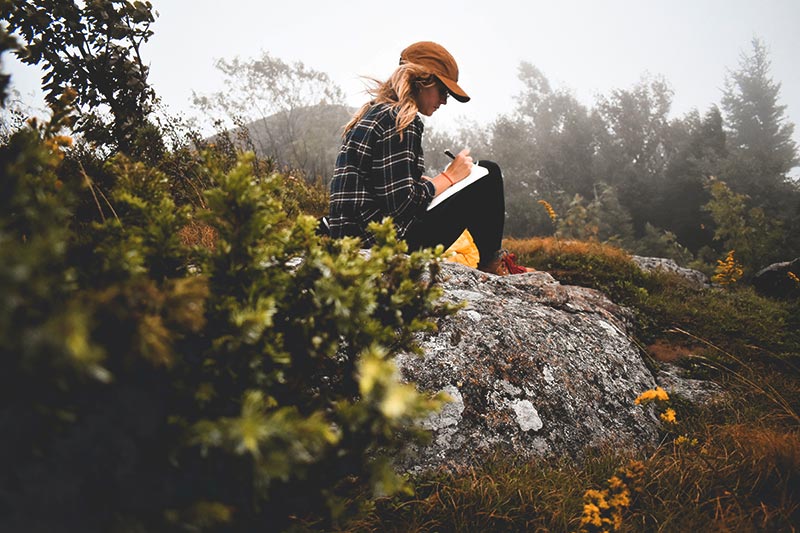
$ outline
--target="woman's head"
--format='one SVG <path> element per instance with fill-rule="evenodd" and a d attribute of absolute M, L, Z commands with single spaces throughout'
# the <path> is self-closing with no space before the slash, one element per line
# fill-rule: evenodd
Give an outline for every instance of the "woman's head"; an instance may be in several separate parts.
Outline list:
<path fill-rule="evenodd" d="M 413 92 L 418 111 L 424 115 L 430 116 L 442 105 L 446 105 L 449 92 L 447 88 L 436 76 L 432 75 L 417 79 L 414 83 Z"/>
<path fill-rule="evenodd" d="M 420 41 L 409 46 L 401 52 L 400 65 L 409 63 L 419 65 L 438 80 L 454 98 L 461 102 L 466 102 L 471 99 L 458 84 L 459 70 L 456 62 L 452 55 L 443 47 L 436 43 L 428 41 Z"/>
<path fill-rule="evenodd" d="M 447 88 L 429 69 L 422 65 L 410 62 L 402 62 L 387 81 L 379 84 L 372 93 L 375 103 L 389 103 L 397 107 L 402 115 L 404 111 L 412 114 L 411 119 L 417 111 L 429 117 L 441 105 L 445 105 L 449 92 Z"/>
<path fill-rule="evenodd" d="M 442 105 L 446 104 L 447 98 L 451 93 L 458 101 L 465 102 L 469 100 L 469 96 L 458 84 L 458 67 L 452 56 L 441 46 L 433 42 L 423 41 L 411 45 L 401 52 L 400 64 L 390 77 L 385 82 L 376 81 L 376 88 L 369 90 L 374 99 L 364 106 L 345 127 L 345 132 L 354 126 L 366 112 L 371 105 L 377 103 L 389 103 L 398 109 L 397 126 L 400 133 L 413 121 L 418 111 L 428 117 Z"/>

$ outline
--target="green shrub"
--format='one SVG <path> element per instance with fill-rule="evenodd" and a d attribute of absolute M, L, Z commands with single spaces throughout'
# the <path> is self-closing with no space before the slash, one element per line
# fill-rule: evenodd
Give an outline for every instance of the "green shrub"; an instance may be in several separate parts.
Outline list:
<path fill-rule="evenodd" d="M 255 177 L 253 159 L 243 158 L 229 171 L 204 156 L 196 183 L 214 184 L 203 195 L 204 210 L 175 204 L 166 174 L 118 155 L 105 164 L 110 189 L 102 197 L 84 172 L 73 172 L 61 162 L 68 139 L 56 136 L 57 124 L 18 131 L 1 147 L 0 262 L 0 418 L 4 434 L 0 450 L 0 529 L 105 531 L 178 530 L 279 530 L 289 526 L 300 509 L 329 525 L 346 516 L 345 495 L 356 479 L 369 481 L 374 494 L 390 494 L 406 486 L 388 465 L 392 452 L 420 435 L 412 422 L 436 408 L 442 400 L 420 395 L 412 385 L 399 383 L 391 359 L 396 352 L 416 350 L 414 333 L 433 328 L 432 318 L 446 312 L 433 281 L 441 252 L 418 252 L 408 255 L 388 224 L 373 227 L 379 243 L 365 256 L 354 238 L 332 241 L 314 236 L 315 219 L 303 216 L 290 220 L 279 199 L 280 176 Z M 212 247 L 188 246 L 180 231 L 201 221 L 214 233 Z M 99 206 L 91 218 L 75 216 L 88 199 Z"/>

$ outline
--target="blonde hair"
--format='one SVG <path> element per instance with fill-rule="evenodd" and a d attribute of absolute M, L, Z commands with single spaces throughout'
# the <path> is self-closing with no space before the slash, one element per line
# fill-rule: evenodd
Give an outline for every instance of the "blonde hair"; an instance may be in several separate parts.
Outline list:
<path fill-rule="evenodd" d="M 416 97 L 421 88 L 433 86 L 436 82 L 436 77 L 420 65 L 413 63 L 402 63 L 394 72 L 388 80 L 382 82 L 372 78 L 368 78 L 376 85 L 366 92 L 372 96 L 372 100 L 362 106 L 345 126 L 343 136 L 355 126 L 373 105 L 386 103 L 397 109 L 396 126 L 401 139 L 405 128 L 414 120 L 418 111 Z"/>

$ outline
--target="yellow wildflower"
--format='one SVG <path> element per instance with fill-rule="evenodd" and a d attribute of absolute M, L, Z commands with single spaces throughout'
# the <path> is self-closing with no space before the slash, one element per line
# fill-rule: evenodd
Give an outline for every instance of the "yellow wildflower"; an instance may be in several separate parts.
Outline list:
<path fill-rule="evenodd" d="M 547 212 L 549 217 L 554 224 L 555 224 L 557 217 L 557 215 L 550 203 L 544 200 L 539 200 L 538 203 L 540 204 L 544 207 Z"/>
<path fill-rule="evenodd" d="M 799 277 L 793 272 L 789 271 L 787 274 L 790 279 L 799 284 L 800 284 L 800 277 Z"/>
<path fill-rule="evenodd" d="M 602 526 L 602 522 L 600 514 L 600 510 L 598 506 L 592 503 L 586 503 L 584 506 L 584 512 L 583 517 L 581 521 L 581 525 L 592 525 L 596 527 Z"/>
<path fill-rule="evenodd" d="M 587 490 L 584 494 L 584 508 L 579 531 L 585 533 L 591 533 L 617 531 L 622 528 L 623 516 L 623 511 L 631 506 L 631 489 L 626 481 L 629 475 L 638 476 L 641 463 L 633 464 L 629 467 L 618 469 L 617 474 L 608 479 L 606 490 Z"/>
<path fill-rule="evenodd" d="M 677 424 L 676 417 L 676 413 L 672 408 L 668 408 L 665 412 L 660 415 L 661 420 L 666 423 L 673 424 Z"/>
<path fill-rule="evenodd" d="M 630 492 L 627 487 L 623 486 L 623 490 L 618 493 L 613 495 L 609 500 L 609 505 L 614 508 L 618 508 L 627 507 L 630 505 Z"/>
<path fill-rule="evenodd" d="M 595 528 L 601 528 L 605 525 L 611 525 L 611 520 L 603 515 L 609 509 L 609 505 L 606 499 L 607 491 L 590 490 L 585 491 L 584 498 L 585 503 L 581 523 L 581 531 L 595 531 Z M 587 526 L 593 526 L 588 529 Z"/>
<path fill-rule="evenodd" d="M 644 477 L 645 469 L 645 464 L 641 461 L 630 461 L 627 465 L 618 469 L 616 474 L 624 483 L 628 490 L 638 493 L 642 491 L 642 481 Z"/>
<path fill-rule="evenodd" d="M 608 484 L 611 489 L 618 490 L 622 490 L 625 486 L 624 482 L 617 476 L 615 475 L 608 479 Z"/>
<path fill-rule="evenodd" d="M 729 285 L 737 282 L 743 274 L 742 266 L 735 260 L 734 256 L 735 250 L 730 250 L 727 255 L 725 260 L 717 260 L 717 265 L 714 276 L 712 276 L 712 281 L 721 285 Z"/>
<path fill-rule="evenodd" d="M 639 397 L 636 398 L 635 405 L 646 404 L 652 401 L 668 401 L 669 397 L 665 390 L 658 386 L 654 389 L 651 389 L 642 393 Z"/>

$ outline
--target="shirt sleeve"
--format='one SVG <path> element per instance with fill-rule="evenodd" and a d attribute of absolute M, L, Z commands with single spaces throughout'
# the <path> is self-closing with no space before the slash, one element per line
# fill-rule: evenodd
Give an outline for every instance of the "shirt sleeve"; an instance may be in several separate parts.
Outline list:
<path fill-rule="evenodd" d="M 371 176 L 373 180 L 372 186 L 381 210 L 392 218 L 398 225 L 406 225 L 417 215 L 425 211 L 435 194 L 435 187 L 432 182 L 422 177 L 422 168 L 421 125 L 414 121 L 404 130 L 402 140 L 395 126 L 376 130 Z"/>

